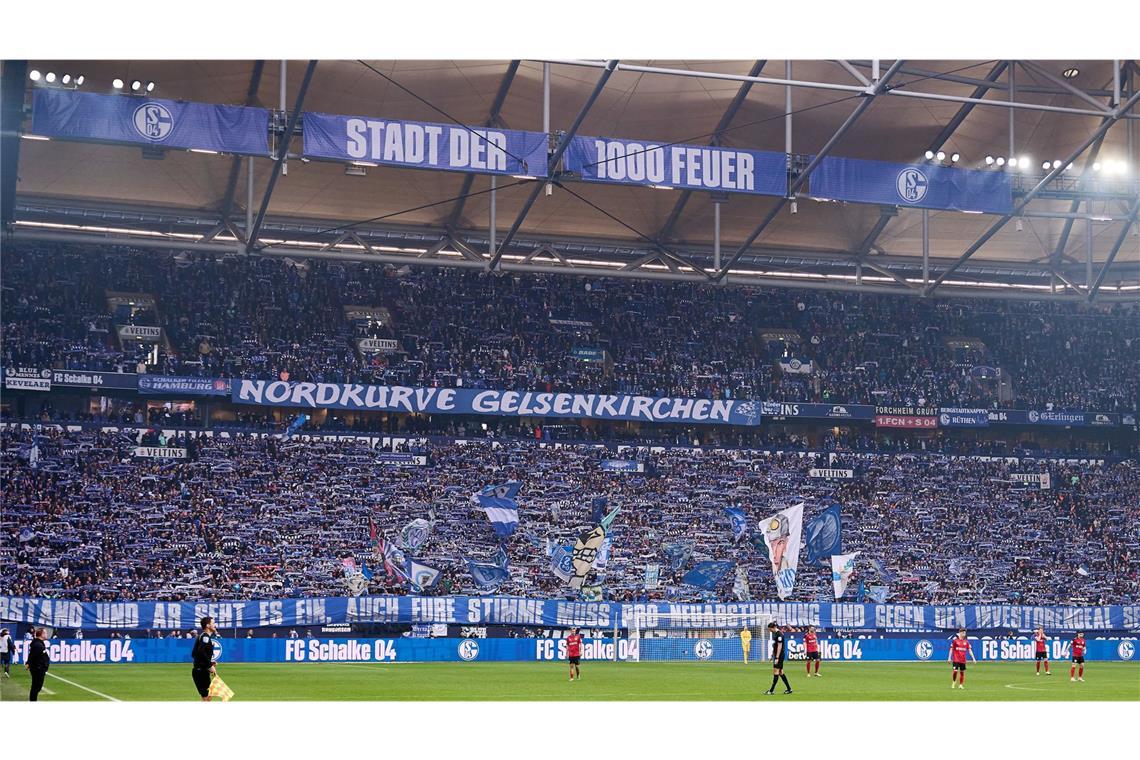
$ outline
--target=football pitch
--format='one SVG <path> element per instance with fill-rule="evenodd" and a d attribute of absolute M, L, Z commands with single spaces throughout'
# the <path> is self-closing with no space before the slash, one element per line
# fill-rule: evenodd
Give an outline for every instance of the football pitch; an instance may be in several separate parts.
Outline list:
<path fill-rule="evenodd" d="M 1140 663 L 1092 663 L 1086 666 L 1086 682 L 1069 682 L 1067 661 L 1055 663 L 1053 676 L 1035 676 L 1033 662 L 970 664 L 965 690 L 950 688 L 950 667 L 944 663 L 824 663 L 821 678 L 806 678 L 801 664 L 785 670 L 795 693 L 784 696 L 782 684 L 774 696 L 763 696 L 772 679 L 766 663 L 629 663 L 593 662 L 582 664 L 583 679 L 570 683 L 564 663 L 351 663 L 219 664 L 218 671 L 235 694 L 235 701 L 528 701 L 578 700 L 607 701 L 887 701 L 1075 701 L 1140 700 Z M 50 669 L 41 701 L 197 701 L 188 664 L 57 664 Z M 23 668 L 12 667 L 12 678 L 0 680 L 0 701 L 28 700 L 29 674 Z"/>

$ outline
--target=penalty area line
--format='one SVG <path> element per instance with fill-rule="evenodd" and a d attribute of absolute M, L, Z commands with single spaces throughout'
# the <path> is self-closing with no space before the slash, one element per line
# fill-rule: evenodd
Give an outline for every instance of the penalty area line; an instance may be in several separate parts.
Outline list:
<path fill-rule="evenodd" d="M 1047 691 L 1047 689 L 1036 688 L 1016 685 L 1017 684 L 1006 684 L 1005 688 L 1020 690 L 1037 691 Z"/>
<path fill-rule="evenodd" d="M 56 679 L 110 701 L 115 702 L 120 702 L 120 700 L 75 682 L 52 673 L 49 672 L 45 674 Z"/>

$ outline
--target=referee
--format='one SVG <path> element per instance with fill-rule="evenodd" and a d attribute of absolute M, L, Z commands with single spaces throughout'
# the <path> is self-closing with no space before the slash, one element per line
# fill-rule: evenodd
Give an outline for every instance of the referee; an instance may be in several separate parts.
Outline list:
<path fill-rule="evenodd" d="M 31 686 L 29 696 L 29 701 L 38 701 L 38 696 L 44 685 L 45 678 L 50 664 L 50 657 L 47 650 L 45 641 L 47 637 L 45 628 L 37 628 L 34 633 L 34 638 L 30 641 L 26 662 L 26 667 L 31 675 Z"/>
<path fill-rule="evenodd" d="M 207 616 L 200 619 L 201 631 L 196 638 L 192 651 L 193 665 L 192 673 L 194 684 L 203 702 L 211 700 L 209 695 L 211 680 L 211 674 L 216 674 L 212 636 L 216 634 L 216 627 L 212 617 Z"/>
<path fill-rule="evenodd" d="M 783 634 L 775 622 L 771 622 L 767 625 L 772 642 L 773 677 L 771 687 L 763 694 L 772 696 L 779 680 L 782 680 L 786 688 L 783 694 L 793 694 L 790 684 L 783 672 L 786 652 L 786 642 Z"/>

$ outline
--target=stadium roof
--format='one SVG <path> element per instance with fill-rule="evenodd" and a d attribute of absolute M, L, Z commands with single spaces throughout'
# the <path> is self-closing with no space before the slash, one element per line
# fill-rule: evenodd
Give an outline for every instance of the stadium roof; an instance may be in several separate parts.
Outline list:
<path fill-rule="evenodd" d="M 1140 108 L 1118 109 L 1140 82 L 1137 62 L 1082 61 L 620 61 L 607 79 L 604 61 L 319 61 L 300 110 L 543 131 L 544 71 L 549 71 L 549 131 L 567 131 L 584 110 L 578 134 L 702 144 L 785 151 L 785 96 L 791 96 L 791 152 L 806 158 L 828 147 L 830 155 L 918 163 L 928 148 L 960 154 L 959 168 L 984 168 L 986 155 L 1029 157 L 1030 168 L 1015 178 L 1015 209 L 1044 176 L 1042 161 L 1063 160 L 1080 150 L 1108 119 L 1111 126 L 976 252 L 963 256 L 1002 217 L 949 211 L 928 212 L 929 277 L 923 277 L 923 211 L 799 198 L 795 204 L 764 196 L 732 195 L 719 206 L 721 263 L 738 254 L 731 280 L 923 293 L 945 271 L 945 292 L 1011 291 L 995 286 L 1017 284 L 1022 294 L 1084 298 L 1107 260 L 1102 296 L 1135 296 L 1128 286 L 1140 286 L 1140 225 L 1129 226 L 1140 200 L 1136 146 Z M 235 246 L 244 233 L 247 205 L 257 214 L 274 162 L 254 158 L 252 203 L 247 202 L 246 159 L 167 150 L 159 161 L 144 157 L 139 148 L 71 142 L 22 140 L 15 216 L 18 235 L 107 237 L 106 229 L 147 231 L 147 235 L 110 234 L 147 245 L 187 247 Z M 268 251 L 483 267 L 489 262 L 490 179 L 456 172 L 370 166 L 364 176 L 346 176 L 343 164 L 291 160 L 274 187 L 260 239 L 279 242 Z M 536 183 L 499 177 L 495 200 L 497 242 L 522 218 L 502 261 L 506 268 L 706 279 L 714 269 L 714 197 L 708 193 L 568 182 L 538 195 L 527 215 L 520 215 Z M 86 92 L 110 92 L 113 78 L 155 80 L 159 97 L 212 103 L 253 104 L 286 111 L 294 108 L 307 62 L 291 61 L 283 84 L 278 61 L 43 61 L 28 61 L 28 69 L 83 72 Z M 1091 172 L 1093 150 L 1105 171 Z M 342 224 L 376 220 L 353 228 L 349 237 Z"/>

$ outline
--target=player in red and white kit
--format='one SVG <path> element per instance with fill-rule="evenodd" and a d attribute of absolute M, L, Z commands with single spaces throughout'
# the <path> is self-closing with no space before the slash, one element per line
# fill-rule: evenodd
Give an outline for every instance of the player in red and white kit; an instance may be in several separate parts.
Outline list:
<path fill-rule="evenodd" d="M 964 682 L 966 673 L 967 655 L 977 663 L 972 647 L 966 637 L 966 631 L 964 628 L 959 630 L 957 637 L 951 640 L 949 661 L 952 661 L 952 690 L 956 685 L 964 690 Z"/>
<path fill-rule="evenodd" d="M 580 679 L 580 669 L 579 665 L 582 652 L 582 646 L 583 638 L 578 628 L 573 628 L 570 635 L 567 638 L 567 654 L 569 663 L 570 679 L 571 683 L 576 678 Z"/>
<path fill-rule="evenodd" d="M 1071 656 L 1072 664 L 1070 670 L 1070 681 L 1078 680 L 1084 682 L 1083 674 L 1086 649 L 1086 641 L 1082 632 L 1077 632 L 1071 643 Z M 1076 672 L 1077 678 L 1073 679 Z"/>
<path fill-rule="evenodd" d="M 820 677 L 819 671 L 821 659 L 818 641 L 818 637 L 814 626 L 809 626 L 807 632 L 804 637 L 806 658 L 807 676 L 812 677 L 812 663 L 814 660 L 815 676 Z"/>
<path fill-rule="evenodd" d="M 1036 675 L 1040 676 L 1042 662 L 1043 660 L 1046 676 L 1051 675 L 1047 646 L 1048 637 L 1045 634 L 1043 627 L 1039 627 L 1034 634 L 1036 667 Z"/>

